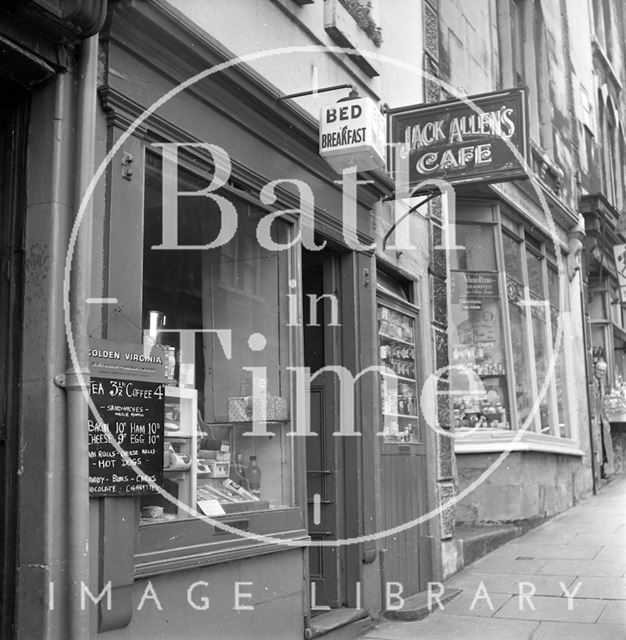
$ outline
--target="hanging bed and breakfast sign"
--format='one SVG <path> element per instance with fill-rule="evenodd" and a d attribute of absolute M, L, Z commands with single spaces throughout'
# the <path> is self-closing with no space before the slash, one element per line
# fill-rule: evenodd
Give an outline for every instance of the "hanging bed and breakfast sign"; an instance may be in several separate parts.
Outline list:
<path fill-rule="evenodd" d="M 526 103 L 524 89 L 511 90 L 469 97 L 465 101 L 455 100 L 424 106 L 404 107 L 390 111 L 390 129 L 392 148 L 399 146 L 390 159 L 390 165 L 397 171 L 395 164 L 408 161 L 408 187 L 412 190 L 422 182 L 434 179 L 444 180 L 453 185 L 474 182 L 497 182 L 528 177 L 522 160 L 515 154 L 516 150 L 524 161 L 527 157 L 528 141 Z"/>
<path fill-rule="evenodd" d="M 162 483 L 164 446 L 164 373 L 165 351 L 157 344 L 147 353 L 142 345 L 114 343 L 100 340 L 91 342 L 89 352 L 90 374 L 89 392 L 91 400 L 97 410 L 97 416 L 89 408 L 88 423 L 89 490 L 91 497 L 140 495 L 154 492 L 146 479 L 133 469 L 133 464 L 143 473 L 157 483 Z M 109 433 L 119 447 L 113 445 Z"/>

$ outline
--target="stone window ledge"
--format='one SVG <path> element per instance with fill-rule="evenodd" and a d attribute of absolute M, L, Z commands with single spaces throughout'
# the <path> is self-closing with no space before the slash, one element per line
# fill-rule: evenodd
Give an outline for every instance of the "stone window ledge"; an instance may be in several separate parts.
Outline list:
<path fill-rule="evenodd" d="M 342 47 L 354 50 L 348 54 L 362 71 L 371 78 L 377 77 L 379 72 L 368 57 L 363 56 L 360 52 L 365 51 L 371 52 L 376 48 L 374 44 L 344 7 L 340 4 L 339 0 L 324 0 L 324 28 L 326 32 L 335 43 Z"/>
<path fill-rule="evenodd" d="M 570 439 L 562 438 L 534 433 L 512 431 L 497 429 L 489 430 L 485 429 L 471 432 L 458 431 L 454 440 L 454 454 L 497 453 L 508 451 L 513 452 L 521 451 L 553 453 L 563 455 L 584 456 L 585 452 L 578 447 L 578 443 Z"/>

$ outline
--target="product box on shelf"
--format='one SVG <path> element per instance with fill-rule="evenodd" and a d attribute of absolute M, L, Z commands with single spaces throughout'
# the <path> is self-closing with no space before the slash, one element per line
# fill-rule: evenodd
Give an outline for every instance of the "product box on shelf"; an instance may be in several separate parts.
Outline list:
<path fill-rule="evenodd" d="M 288 419 L 288 408 L 287 401 L 283 398 L 277 396 L 265 395 L 265 405 L 264 407 L 262 397 L 248 396 L 231 397 L 228 402 L 229 412 L 229 421 L 234 422 L 241 422 L 253 420 L 253 410 L 256 409 L 256 413 L 260 415 L 265 408 L 265 418 L 269 421 L 283 421 Z"/>

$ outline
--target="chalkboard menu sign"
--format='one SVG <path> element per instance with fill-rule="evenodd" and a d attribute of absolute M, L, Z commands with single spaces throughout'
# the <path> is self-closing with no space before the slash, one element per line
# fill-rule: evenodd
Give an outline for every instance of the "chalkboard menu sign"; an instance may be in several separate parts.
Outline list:
<path fill-rule="evenodd" d="M 164 384 L 151 382 L 95 378 L 90 383 L 90 396 L 99 413 L 100 421 L 90 410 L 88 426 L 89 450 L 89 491 L 92 496 L 120 496 L 137 495 L 154 492 L 147 481 L 130 466 L 131 461 L 156 483 L 162 483 L 163 465 L 163 445 Z M 106 432 L 106 427 L 124 453 L 118 453 Z"/>
<path fill-rule="evenodd" d="M 90 397 L 97 411 L 97 416 L 89 408 L 88 425 L 89 491 L 91 497 L 143 495 L 155 492 L 143 474 L 158 484 L 162 484 L 164 451 L 164 416 L 165 394 L 163 361 L 158 350 L 147 352 L 142 345 L 119 344 L 102 341 L 93 342 L 89 351 L 91 379 L 89 385 Z M 137 473 L 132 464 L 136 465 L 141 473 Z M 118 445 L 119 451 L 112 442 L 111 438 Z"/>

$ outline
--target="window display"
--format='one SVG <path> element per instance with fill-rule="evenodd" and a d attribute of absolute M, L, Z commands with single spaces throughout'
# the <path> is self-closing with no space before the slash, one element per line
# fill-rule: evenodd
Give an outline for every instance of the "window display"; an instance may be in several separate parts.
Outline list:
<path fill-rule="evenodd" d="M 400 443 L 421 442 L 418 418 L 418 399 L 416 377 L 416 360 L 415 319 L 390 307 L 380 304 L 378 311 L 379 363 L 390 370 L 388 375 L 381 376 L 381 401 L 383 417 L 383 436 L 386 443 L 402 442 Z"/>
<path fill-rule="evenodd" d="M 452 395 L 455 424 L 456 428 L 508 428 L 506 374 L 503 336 L 499 304 L 497 275 L 489 272 L 476 272 L 458 271 L 451 274 L 452 301 L 451 308 L 452 324 L 450 354 L 450 388 Z"/>
<path fill-rule="evenodd" d="M 523 428 L 548 435 L 569 437 L 567 393 L 563 348 L 555 354 L 554 345 L 561 311 L 566 303 L 566 289 L 558 271 L 555 252 L 549 242 L 537 239 L 520 224 L 495 211 L 492 224 L 473 222 L 462 208 L 458 213 L 456 241 L 460 248 L 451 254 L 450 265 L 451 312 L 449 334 L 450 383 L 456 428 Z M 554 370 L 540 402 L 535 402 L 551 370 L 552 357 L 556 357 Z M 486 207 L 482 220 L 489 219 Z"/>
<path fill-rule="evenodd" d="M 144 282 L 143 293 L 144 325 L 172 354 L 165 409 L 164 489 L 200 514 L 212 516 L 293 506 L 292 438 L 289 438 L 289 379 L 287 367 L 292 365 L 289 337 L 282 304 L 287 302 L 290 252 L 265 250 L 256 239 L 256 228 L 264 212 L 228 193 L 224 195 L 236 208 L 238 219 L 236 231 L 226 243 L 214 248 L 197 248 L 211 243 L 219 234 L 220 213 L 214 201 L 202 196 L 187 196 L 179 200 L 178 215 L 181 222 L 178 243 L 196 245 L 193 250 L 155 250 L 163 238 L 161 158 L 150 153 L 147 157 L 144 230 Z M 187 509 L 153 498 L 142 501 L 142 523 L 192 517 Z M 179 168 L 179 189 L 194 193 L 205 187 L 206 180 Z M 287 244 L 291 225 L 276 219 L 271 230 L 274 242 Z M 253 411 L 258 411 L 261 403 L 266 419 L 266 435 L 251 434 Z"/>

